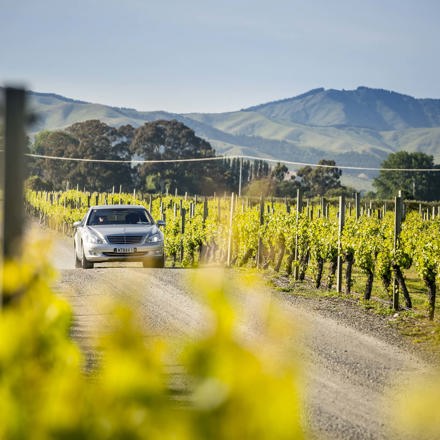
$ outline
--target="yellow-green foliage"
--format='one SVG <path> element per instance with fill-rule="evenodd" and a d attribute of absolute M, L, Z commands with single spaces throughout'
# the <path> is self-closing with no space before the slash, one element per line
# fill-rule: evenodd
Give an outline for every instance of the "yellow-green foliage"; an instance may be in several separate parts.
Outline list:
<path fill-rule="evenodd" d="M 437 373 L 411 384 L 397 400 L 393 397 L 394 413 L 394 424 L 395 430 L 399 438 L 404 438 L 422 440 L 434 440 L 440 438 L 440 418 L 439 414 L 440 402 L 440 372 Z"/>
<path fill-rule="evenodd" d="M 226 293 L 232 294 L 235 287 L 226 283 L 220 272 L 211 272 L 208 279 L 200 275 L 194 284 L 202 286 L 202 291 L 213 316 L 213 325 L 202 339 L 188 345 L 184 351 L 184 362 L 193 380 L 192 402 L 194 407 L 191 420 L 192 438 L 203 439 L 299 439 L 304 437 L 299 423 L 301 411 L 299 397 L 299 388 L 298 374 L 293 355 L 279 342 L 288 338 L 290 326 L 283 319 L 279 311 L 271 310 L 265 303 L 252 307 L 254 320 L 257 316 L 260 320 L 259 334 L 250 338 L 239 332 L 239 321 L 244 317 L 238 315 Z"/>
<path fill-rule="evenodd" d="M 279 201 L 263 202 L 263 225 L 260 225 L 260 203 L 246 198 L 238 198 L 233 214 L 231 231 L 230 232 L 231 197 L 215 197 L 207 200 L 207 216 L 204 216 L 204 203 L 199 199 L 159 195 L 126 194 L 122 193 L 90 194 L 77 191 L 68 191 L 64 193 L 51 193 L 27 191 L 27 204 L 29 211 L 43 219 L 50 226 L 69 232 L 74 221 L 82 218 L 89 204 L 123 203 L 143 205 L 150 209 L 155 219 L 166 218 L 165 237 L 165 251 L 168 265 L 196 266 L 200 263 L 224 263 L 230 250 L 230 264 L 256 266 L 258 244 L 262 244 L 259 255 L 266 267 L 270 266 L 277 270 L 283 267 L 289 275 L 293 266 L 304 275 L 317 277 L 323 264 L 335 262 L 338 250 L 338 207 L 334 204 L 325 206 L 325 218 L 311 215 L 315 210 L 312 202 L 298 216 L 294 208 L 288 214 L 286 204 Z M 359 270 L 372 279 L 381 280 L 385 286 L 390 286 L 393 267 L 405 271 L 412 266 L 416 269 L 421 283 L 425 282 L 431 290 L 440 274 L 440 219 L 424 219 L 416 212 L 408 212 L 403 224 L 398 246 L 394 250 L 394 217 L 391 211 L 380 217 L 364 214 L 357 218 L 347 210 L 346 222 L 341 239 L 341 254 L 354 263 L 355 274 Z M 185 232 L 182 233 L 181 206 L 186 212 Z M 430 304 L 430 315 L 434 313 L 434 305 Z"/>
<path fill-rule="evenodd" d="M 9 296 L 19 293 L 19 297 L 9 302 L 0 314 L 0 438 L 5 439 L 185 439 L 299 439 L 303 436 L 300 421 L 299 380 L 294 357 L 281 349 L 278 343 L 288 336 L 289 327 L 267 307 L 256 307 L 255 312 L 261 321 L 256 336 L 249 339 L 239 328 L 245 318 L 234 309 L 230 295 L 238 286 L 227 284 L 222 277 L 210 272 L 209 279 L 195 280 L 194 285 L 207 303 L 207 326 L 197 339 L 189 341 L 166 341 L 146 334 L 134 311 L 124 306 L 116 305 L 112 308 L 111 325 L 100 334 L 96 348 L 99 354 L 97 364 L 91 371 L 85 371 L 83 355 L 75 343 L 69 338 L 72 316 L 70 305 L 50 291 L 51 271 L 40 251 L 48 246 L 39 243 L 19 262 L 8 262 L 3 268 L 5 292 Z M 187 378 L 187 402 L 182 404 L 170 390 L 169 364 L 180 365 Z"/>
<path fill-rule="evenodd" d="M 12 293 L 20 296 L 0 313 L 0 416 L 0 439 L 41 439 L 58 436 L 65 431 L 72 432 L 78 429 L 80 412 L 74 402 L 79 402 L 85 390 L 82 372 L 82 356 L 76 345 L 72 343 L 68 336 L 72 318 L 69 305 L 55 296 L 49 289 L 47 284 L 50 279 L 50 269 L 38 253 L 37 249 L 44 249 L 45 243 L 31 249 L 20 263 L 9 262 L 5 264 L 3 274 L 5 301 Z"/>
<path fill-rule="evenodd" d="M 234 216 L 233 227 L 233 240 L 235 251 L 239 259 L 242 259 L 247 252 L 251 252 L 255 256 L 258 246 L 259 230 L 260 226 L 259 211 L 255 208 L 244 213 L 239 212 Z"/>

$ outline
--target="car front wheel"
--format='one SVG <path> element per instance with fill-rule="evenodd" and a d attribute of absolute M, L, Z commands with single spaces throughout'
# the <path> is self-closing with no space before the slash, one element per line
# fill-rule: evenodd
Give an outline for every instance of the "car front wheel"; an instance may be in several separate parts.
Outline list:
<path fill-rule="evenodd" d="M 81 263 L 81 267 L 84 269 L 90 269 L 94 267 L 94 264 L 88 260 L 86 258 L 84 253 L 84 249 L 82 247 L 82 254 Z"/>
<path fill-rule="evenodd" d="M 146 268 L 164 268 L 165 266 L 165 257 L 163 256 L 158 258 L 146 260 L 143 261 L 143 267 Z"/>
<path fill-rule="evenodd" d="M 75 268 L 79 268 L 82 267 L 81 264 L 81 260 L 79 259 L 78 258 L 76 246 L 74 246 L 74 256 L 75 264 Z"/>

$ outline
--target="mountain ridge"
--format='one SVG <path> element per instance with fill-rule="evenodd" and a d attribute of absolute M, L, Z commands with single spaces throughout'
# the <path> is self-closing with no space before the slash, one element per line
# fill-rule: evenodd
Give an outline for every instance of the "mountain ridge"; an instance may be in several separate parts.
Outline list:
<path fill-rule="evenodd" d="M 378 130 L 388 130 L 408 128 L 434 127 L 440 125 L 440 100 L 430 99 L 419 99 L 392 91 L 383 89 L 374 89 L 363 86 L 359 86 L 356 90 L 342 90 L 318 88 L 298 96 L 278 101 L 263 104 L 245 109 L 245 111 L 255 111 L 263 113 L 271 119 L 288 121 L 311 126 L 355 127 L 372 128 Z"/>
<path fill-rule="evenodd" d="M 380 167 L 381 162 L 391 153 L 402 150 L 411 152 L 418 151 L 433 155 L 436 162 L 440 162 L 440 99 L 418 98 L 388 90 L 360 86 L 354 90 L 342 90 L 317 88 L 293 97 L 269 102 L 235 111 L 222 113 L 174 113 L 163 111 L 144 111 L 123 107 L 115 107 L 68 98 L 54 93 L 29 92 L 31 110 L 39 116 L 37 123 L 31 129 L 31 135 L 46 129 L 52 130 L 65 128 L 73 123 L 95 118 L 115 127 L 128 124 L 135 126 L 158 119 L 176 119 L 193 129 L 197 135 L 209 141 L 219 154 L 244 154 L 261 157 L 298 162 L 317 162 L 321 159 L 334 159 L 338 165 L 351 166 Z"/>

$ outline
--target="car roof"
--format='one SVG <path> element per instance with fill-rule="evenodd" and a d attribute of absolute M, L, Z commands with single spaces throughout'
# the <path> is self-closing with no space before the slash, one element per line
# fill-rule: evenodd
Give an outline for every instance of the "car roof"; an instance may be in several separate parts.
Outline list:
<path fill-rule="evenodd" d="M 98 205 L 92 206 L 91 205 L 90 210 L 97 209 L 128 209 L 133 208 L 138 209 L 142 209 L 146 210 L 146 208 L 142 205 L 122 205 L 116 204 L 118 205 Z"/>

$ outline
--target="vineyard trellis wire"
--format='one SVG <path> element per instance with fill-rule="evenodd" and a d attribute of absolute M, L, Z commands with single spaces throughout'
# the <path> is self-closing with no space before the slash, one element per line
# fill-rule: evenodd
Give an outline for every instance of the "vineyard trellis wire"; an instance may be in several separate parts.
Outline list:
<path fill-rule="evenodd" d="M 336 168 L 348 170 L 365 171 L 405 172 L 440 172 L 440 168 L 388 168 L 366 167 L 347 165 L 334 165 L 310 163 L 304 162 L 262 157 L 250 155 L 224 155 L 208 157 L 198 158 L 172 159 L 116 159 L 103 159 L 85 158 L 43 155 L 32 153 L 26 153 L 25 156 L 33 158 L 66 161 L 88 162 L 95 163 L 120 163 L 145 164 L 191 162 L 200 162 L 221 160 L 228 159 L 237 159 L 260 160 L 273 163 L 279 163 L 304 167 L 304 166 L 323 168 Z"/>

